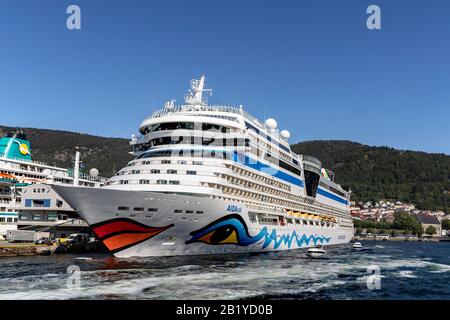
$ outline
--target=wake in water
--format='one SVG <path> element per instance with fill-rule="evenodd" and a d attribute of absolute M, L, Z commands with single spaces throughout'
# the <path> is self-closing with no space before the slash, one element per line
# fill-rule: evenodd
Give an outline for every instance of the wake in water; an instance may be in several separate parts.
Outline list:
<path fill-rule="evenodd" d="M 4 276 L 0 281 L 0 299 L 184 299 L 247 299 L 258 298 L 293 299 L 450 299 L 450 289 L 447 285 L 450 279 L 450 259 L 445 254 L 448 244 L 387 243 L 382 247 L 373 242 L 364 242 L 364 247 L 370 250 L 355 253 L 348 245 L 327 250 L 327 259 L 313 260 L 305 258 L 301 251 L 295 251 L 244 255 L 127 259 L 119 259 L 104 255 L 91 255 L 84 257 L 66 255 L 26 258 L 8 258 L 2 266 Z M 66 271 L 69 265 L 76 265 L 80 270 L 81 288 L 75 289 L 67 287 L 68 275 Z M 373 268 L 378 268 L 381 287 L 377 290 L 370 290 L 367 285 Z"/>

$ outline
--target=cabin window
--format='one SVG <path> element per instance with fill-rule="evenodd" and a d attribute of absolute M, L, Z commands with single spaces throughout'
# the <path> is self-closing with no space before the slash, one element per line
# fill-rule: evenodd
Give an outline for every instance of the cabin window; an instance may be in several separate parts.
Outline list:
<path fill-rule="evenodd" d="M 118 209 L 120 211 L 128 211 L 129 209 L 129 207 L 121 206 L 119 206 Z"/>
<path fill-rule="evenodd" d="M 53 221 L 57 220 L 57 214 L 55 213 L 48 213 L 47 218 L 48 221 Z"/>

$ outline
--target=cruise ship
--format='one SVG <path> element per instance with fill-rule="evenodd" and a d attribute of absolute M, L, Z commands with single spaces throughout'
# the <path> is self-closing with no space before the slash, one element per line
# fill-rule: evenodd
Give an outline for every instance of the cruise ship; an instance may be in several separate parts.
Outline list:
<path fill-rule="evenodd" d="M 98 187 L 102 185 L 106 179 L 101 177 L 82 173 L 79 170 L 79 166 L 75 164 L 74 169 L 66 169 L 48 165 L 42 162 L 32 160 L 31 150 L 31 146 L 24 131 L 19 128 L 8 133 L 0 139 L 0 236 L 5 236 L 7 230 L 16 230 L 19 222 L 18 212 L 20 208 L 23 190 L 28 186 L 43 183 L 53 185 L 57 184 L 66 185 L 71 185 L 75 184 L 87 187 Z M 75 157 L 79 164 L 79 152 L 77 152 Z M 56 217 L 53 222 L 56 224 L 61 223 Z M 35 219 L 34 224 L 38 224 L 39 220 Z M 45 207 L 47 203 L 41 205 Z"/>
<path fill-rule="evenodd" d="M 82 187 L 54 186 L 55 191 L 71 205 L 90 226 L 96 235 L 116 257 L 134 257 L 241 253 L 301 249 L 316 246 L 338 245 L 349 242 L 353 236 L 353 224 L 349 210 L 350 194 L 334 181 L 334 173 L 322 167 L 321 161 L 311 156 L 294 154 L 289 145 L 290 133 L 286 130 L 279 131 L 275 119 L 260 121 L 245 111 L 242 106 L 209 105 L 206 98 L 212 91 L 205 86 L 205 76 L 191 81 L 191 88 L 182 105 L 175 106 L 174 99 L 140 123 L 139 136 L 132 135 L 130 145 L 134 159 L 107 181 L 103 187 L 90 190 Z"/>

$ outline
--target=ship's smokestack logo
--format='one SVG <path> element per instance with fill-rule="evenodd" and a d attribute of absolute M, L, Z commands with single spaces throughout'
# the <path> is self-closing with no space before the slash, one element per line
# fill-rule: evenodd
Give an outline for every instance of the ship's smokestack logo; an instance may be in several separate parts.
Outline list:
<path fill-rule="evenodd" d="M 21 143 L 18 141 L 15 140 L 13 141 L 19 145 L 19 150 L 22 155 L 31 155 L 30 152 L 30 151 L 28 147 L 25 143 Z"/>

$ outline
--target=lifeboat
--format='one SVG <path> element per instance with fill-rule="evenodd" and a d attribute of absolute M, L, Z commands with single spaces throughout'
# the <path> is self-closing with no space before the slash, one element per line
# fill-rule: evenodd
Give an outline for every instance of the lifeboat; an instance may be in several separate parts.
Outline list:
<path fill-rule="evenodd" d="M 0 173 L 0 180 L 1 182 L 5 182 L 16 183 L 17 182 L 17 178 L 13 175 L 6 173 Z"/>

